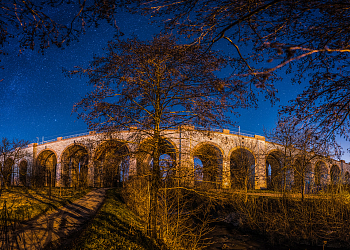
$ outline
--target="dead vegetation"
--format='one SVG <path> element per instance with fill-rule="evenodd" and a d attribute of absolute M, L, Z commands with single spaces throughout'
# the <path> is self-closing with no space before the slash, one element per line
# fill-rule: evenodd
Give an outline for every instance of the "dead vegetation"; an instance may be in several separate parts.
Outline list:
<path fill-rule="evenodd" d="M 242 229 L 257 233 L 263 235 L 268 238 L 270 244 L 275 245 L 290 245 L 301 244 L 322 246 L 326 242 L 327 246 L 340 247 L 350 247 L 350 226 L 348 222 L 350 218 L 350 195 L 346 192 L 336 194 L 332 193 L 321 194 L 303 200 L 299 197 L 295 198 L 291 193 L 283 197 L 263 196 L 250 196 L 246 201 L 243 194 L 233 194 L 224 202 L 225 206 L 224 213 L 227 221 L 236 225 Z"/>

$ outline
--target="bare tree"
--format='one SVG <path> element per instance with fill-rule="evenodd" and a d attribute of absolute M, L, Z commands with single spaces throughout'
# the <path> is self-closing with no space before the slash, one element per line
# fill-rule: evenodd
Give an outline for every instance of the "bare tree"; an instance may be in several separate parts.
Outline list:
<path fill-rule="evenodd" d="M 24 140 L 14 139 L 12 141 L 7 138 L 3 137 L 0 143 L 0 175 L 1 181 L 0 179 L 0 184 L 2 187 L 1 183 L 3 183 L 5 187 L 6 188 L 10 186 L 13 181 L 13 179 L 15 172 L 14 165 L 16 161 L 24 157 L 25 153 L 24 149 L 29 143 L 30 142 Z M 28 174 L 26 173 L 19 173 L 22 174 Z"/>
<path fill-rule="evenodd" d="M 294 121 L 281 117 L 277 125 L 277 126 L 269 136 L 276 144 L 281 145 L 284 149 L 282 163 L 283 178 L 284 186 L 283 190 L 285 192 L 287 180 L 286 182 L 287 171 L 292 169 L 294 174 L 294 186 L 296 190 L 299 190 L 302 195 L 302 199 L 304 199 L 304 195 L 307 188 L 314 184 L 313 178 L 314 178 L 313 170 L 311 166 L 311 162 L 318 159 L 323 160 L 328 160 L 332 157 L 336 157 L 339 151 L 339 147 L 334 140 L 331 140 L 318 132 L 307 126 L 303 127 L 299 126 L 296 118 Z"/>
<path fill-rule="evenodd" d="M 322 132 L 326 132 L 329 137 L 336 133 L 347 138 L 349 134 L 350 94 L 348 83 L 349 78 L 350 28 L 349 18 L 350 12 L 350 1 L 320 1 L 298 0 L 294 1 L 276 0 L 230 1 L 211 1 L 207 0 L 193 1 L 152 0 L 148 1 L 139 1 L 139 7 L 132 10 L 150 15 L 154 22 L 159 22 L 161 26 L 165 25 L 165 30 L 175 30 L 180 34 L 190 39 L 190 43 L 201 43 L 210 47 L 223 40 L 232 46 L 232 50 L 225 51 L 232 56 L 231 65 L 233 69 L 232 76 L 243 84 L 248 84 L 253 93 L 252 83 L 259 89 L 263 90 L 273 101 L 275 92 L 274 81 L 280 79 L 280 69 L 286 69 L 286 73 L 292 74 L 292 82 L 299 83 L 309 81 L 309 85 L 301 95 L 280 112 L 297 117 L 300 124 L 307 123 Z"/>
<path fill-rule="evenodd" d="M 288 64 L 312 55 L 322 59 L 326 55 L 337 55 L 349 52 L 347 40 L 349 36 L 348 13 L 349 2 L 312 1 L 300 0 L 295 1 L 273 0 L 237 1 L 211 1 L 207 0 L 197 1 L 187 1 L 154 0 L 141 2 L 137 11 L 157 17 L 154 22 L 160 21 L 165 23 L 165 29 L 176 29 L 181 34 L 191 37 L 194 43 L 203 43 L 211 46 L 217 42 L 224 39 L 233 46 L 237 59 L 244 67 L 244 71 L 252 75 L 267 75 Z M 266 62 L 279 61 L 274 67 L 253 68 L 254 61 L 268 60 Z M 240 50 L 248 44 L 253 46 L 247 51 Z M 247 56 L 243 55 L 248 52 Z"/>
<path fill-rule="evenodd" d="M 337 134 L 349 140 L 350 124 L 350 90 L 348 82 L 348 73 L 345 69 L 340 72 L 323 72 L 321 71 L 316 74 L 308 87 L 292 102 L 281 110 L 280 113 L 297 118 L 300 124 L 305 123 L 305 122 L 314 129 L 328 137 L 334 139 Z"/>
<path fill-rule="evenodd" d="M 245 194 L 245 199 L 247 199 L 248 191 L 255 188 L 255 173 L 256 163 L 257 157 L 261 157 L 261 155 L 256 154 L 254 158 L 254 156 L 250 150 L 257 152 L 263 152 L 263 150 L 259 150 L 258 140 L 252 140 L 243 136 L 239 135 L 237 141 L 236 139 L 235 145 L 236 149 L 231 153 L 230 158 L 230 165 L 231 187 L 234 189 L 239 189 L 244 190 Z"/>
<path fill-rule="evenodd" d="M 162 149 L 166 144 L 166 132 L 183 124 L 193 124 L 208 128 L 213 125 L 220 126 L 230 122 L 225 113 L 229 111 L 234 112 L 234 107 L 245 106 L 245 93 L 242 86 L 226 78 L 220 78 L 214 73 L 227 65 L 227 60 L 214 51 L 208 51 L 200 45 L 192 46 L 178 44 L 173 37 L 166 35 L 161 35 L 148 42 L 141 41 L 136 38 L 123 41 L 110 42 L 107 51 L 107 55 L 102 57 L 96 57 L 87 69 L 77 68 L 71 74 L 80 74 L 89 77 L 89 82 L 96 89 L 74 106 L 74 111 L 80 112 L 79 117 L 84 119 L 88 123 L 90 128 L 102 131 L 117 131 L 125 129 L 132 129 L 145 137 L 149 137 L 148 141 L 140 149 L 152 157 L 151 173 L 150 220 L 151 233 L 152 237 L 157 237 L 157 226 L 156 215 L 158 190 L 160 186 L 161 172 L 160 156 L 163 154 Z"/>
<path fill-rule="evenodd" d="M 275 128 L 270 132 L 266 132 L 266 138 L 270 141 L 277 146 L 281 146 L 281 155 L 276 155 L 274 160 L 277 161 L 277 164 L 272 164 L 276 166 L 271 166 L 271 163 L 269 161 L 265 164 L 270 164 L 271 168 L 270 170 L 271 172 L 270 180 L 268 179 L 270 186 L 279 188 L 280 186 L 283 194 L 284 195 L 287 189 L 291 184 L 289 177 L 293 168 L 293 160 L 294 146 L 296 142 L 295 133 L 295 124 L 289 122 L 291 121 L 281 116 Z"/>
<path fill-rule="evenodd" d="M 60 47 L 77 39 L 80 34 L 85 32 L 85 29 L 90 26 L 97 26 L 101 20 L 105 20 L 110 23 L 116 26 L 115 17 L 116 13 L 122 5 L 116 1 L 89 1 L 85 0 L 81 1 L 58 0 L 44 1 L 15 0 L 15 1 L 0 2 L 0 32 L 1 34 L 0 45 L 4 45 L 14 38 L 18 39 L 19 43 L 21 49 L 33 49 L 37 48 L 42 50 L 52 45 Z M 57 11 L 61 14 L 56 15 Z"/>

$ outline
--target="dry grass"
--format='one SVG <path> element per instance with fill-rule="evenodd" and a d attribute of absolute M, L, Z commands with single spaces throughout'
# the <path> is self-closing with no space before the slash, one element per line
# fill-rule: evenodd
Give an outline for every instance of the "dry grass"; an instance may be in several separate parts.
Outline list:
<path fill-rule="evenodd" d="M 194 189 L 180 188 L 182 187 L 176 187 L 162 188 L 158 192 L 157 211 L 156 217 L 157 221 L 157 236 L 169 249 L 180 250 L 198 250 L 203 249 L 207 246 L 206 237 L 210 231 L 209 224 L 212 220 L 207 216 L 209 212 L 207 205 L 197 201 Z M 146 235 L 149 224 L 150 204 L 150 198 L 149 189 L 146 181 L 135 178 L 127 183 L 123 189 L 122 195 L 127 205 L 141 220 L 141 229 Z"/>
<path fill-rule="evenodd" d="M 246 230 L 254 231 L 267 237 L 272 244 L 285 244 L 289 245 L 294 244 L 322 245 L 327 241 L 327 246 L 346 247 L 350 246 L 350 209 L 350 196 L 347 192 L 340 194 L 325 194 L 303 200 L 292 196 L 283 197 L 276 197 L 260 196 L 262 197 L 251 196 L 246 200 L 243 195 L 236 194 L 232 194 L 231 198 L 226 201 L 229 204 L 227 212 L 231 213 L 237 219 L 236 223 L 242 228 Z"/>

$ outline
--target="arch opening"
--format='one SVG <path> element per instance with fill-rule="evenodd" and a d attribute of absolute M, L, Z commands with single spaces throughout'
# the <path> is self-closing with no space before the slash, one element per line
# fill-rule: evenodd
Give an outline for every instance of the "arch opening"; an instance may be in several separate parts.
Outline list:
<path fill-rule="evenodd" d="M 324 188 L 327 185 L 328 173 L 326 164 L 322 161 L 318 161 L 315 166 L 314 175 L 314 183 L 317 190 Z"/>
<path fill-rule="evenodd" d="M 27 186 L 27 178 L 28 164 L 26 160 L 22 160 L 20 163 L 19 168 L 19 180 L 21 185 L 26 186 Z"/>
<path fill-rule="evenodd" d="M 54 187 L 56 183 L 57 169 L 57 160 L 56 156 L 54 152 L 50 150 L 43 150 L 38 156 L 36 161 L 36 165 L 34 175 L 34 185 L 42 187 L 43 186 L 49 186 Z"/>
<path fill-rule="evenodd" d="M 339 167 L 337 165 L 333 165 L 330 170 L 331 180 L 331 185 L 335 185 L 339 184 L 340 180 L 340 175 L 341 173 Z"/>
<path fill-rule="evenodd" d="M 344 176 L 344 184 L 348 186 L 350 185 L 350 174 L 347 170 Z"/>
<path fill-rule="evenodd" d="M 203 164 L 201 160 L 196 155 L 194 158 L 194 181 L 197 183 L 199 183 L 203 181 Z"/>
<path fill-rule="evenodd" d="M 11 158 L 7 158 L 3 164 L 2 167 L 2 172 L 3 182 L 5 186 L 6 187 L 10 187 L 13 182 L 14 174 L 13 176 L 14 164 L 14 160 Z"/>
<path fill-rule="evenodd" d="M 116 140 L 109 140 L 100 145 L 97 149 L 95 154 L 94 161 L 95 168 L 94 175 L 94 180 L 95 186 L 104 187 L 113 187 L 120 186 L 128 179 L 129 173 L 129 159 L 130 153 L 126 143 Z"/>
<path fill-rule="evenodd" d="M 170 141 L 163 137 L 160 142 L 159 154 L 160 178 L 163 182 L 167 182 L 168 183 L 173 180 L 175 174 L 176 154 L 176 149 Z M 136 155 L 137 163 L 137 173 L 139 176 L 143 176 L 147 178 L 151 175 L 151 169 L 153 168 L 153 164 L 154 144 L 152 138 L 142 143 L 139 148 Z"/>
<path fill-rule="evenodd" d="M 80 145 L 77 144 L 69 146 L 63 153 L 61 162 L 62 166 L 62 175 L 61 179 L 63 186 L 68 187 L 73 187 L 75 188 L 88 186 L 88 164 L 89 160 L 88 153 L 87 149 Z"/>
<path fill-rule="evenodd" d="M 161 178 L 164 183 L 164 184 L 168 185 L 172 183 L 174 179 L 175 172 L 174 169 L 174 154 L 162 154 L 160 157 L 160 164 Z"/>
<path fill-rule="evenodd" d="M 231 187 L 235 189 L 254 189 L 255 185 L 255 158 L 253 154 L 248 150 L 244 148 L 238 148 L 231 153 L 230 158 L 230 163 L 231 183 Z"/>
<path fill-rule="evenodd" d="M 280 189 L 285 186 L 283 185 L 287 180 L 286 171 L 283 167 L 283 157 L 281 152 L 276 151 L 268 154 L 266 158 L 266 183 L 267 189 L 272 190 L 280 190 Z"/>
<path fill-rule="evenodd" d="M 160 180 L 162 181 L 161 185 L 165 187 L 166 186 L 170 186 L 174 183 L 175 171 L 174 164 L 176 159 L 172 158 L 176 155 L 175 154 L 161 153 L 160 158 L 159 156 L 160 176 Z M 153 166 L 153 161 L 154 159 L 152 158 L 149 163 L 149 169 L 152 170 Z"/>
<path fill-rule="evenodd" d="M 305 161 L 300 158 L 297 158 L 294 164 L 294 190 L 298 190 L 302 193 L 306 193 L 310 192 L 311 187 L 313 183 L 312 178 L 312 167 L 310 162 L 309 161 Z"/>
<path fill-rule="evenodd" d="M 204 144 L 200 146 L 200 147 L 196 149 L 193 155 L 194 165 L 194 178 L 196 186 L 203 188 L 217 188 L 215 189 L 221 188 L 222 180 L 223 156 L 219 148 L 213 145 L 208 144 Z"/>

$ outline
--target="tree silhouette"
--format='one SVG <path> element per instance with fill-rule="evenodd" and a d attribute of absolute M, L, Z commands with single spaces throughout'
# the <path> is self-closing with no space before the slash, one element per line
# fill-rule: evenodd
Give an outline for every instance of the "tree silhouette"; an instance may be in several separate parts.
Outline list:
<path fill-rule="evenodd" d="M 233 46 L 225 51 L 231 55 L 232 77 L 243 84 L 247 84 L 254 95 L 255 87 L 265 92 L 271 99 L 275 100 L 274 81 L 281 79 L 280 70 L 284 68 L 286 73 L 292 74 L 292 82 L 297 83 L 309 80 L 309 85 L 301 95 L 280 112 L 297 118 L 300 125 L 306 122 L 330 138 L 336 133 L 347 138 L 350 133 L 350 92 L 348 84 L 349 64 L 350 14 L 350 1 L 320 1 L 298 0 L 294 1 L 272 0 L 237 1 L 213 1 L 207 0 L 191 1 L 150 0 L 148 1 L 139 1 L 139 6 L 135 11 L 152 16 L 152 21 L 157 22 L 167 30 L 176 30 L 177 33 L 190 39 L 190 43 L 200 43 L 210 47 L 223 40 Z"/>
<path fill-rule="evenodd" d="M 25 153 L 24 149 L 29 143 L 28 141 L 16 139 L 10 140 L 7 138 L 3 137 L 0 143 L 0 187 L 2 182 L 4 184 L 6 188 L 11 185 L 12 180 L 13 178 L 14 170 L 14 165 L 16 161 L 24 157 Z M 20 170 L 18 174 L 23 174 Z"/>
<path fill-rule="evenodd" d="M 294 178 L 294 189 L 298 191 L 302 194 L 302 199 L 304 199 L 304 195 L 307 188 L 316 183 L 320 185 L 319 174 L 320 170 L 316 168 L 314 169 L 311 168 L 311 162 L 321 160 L 326 161 L 335 156 L 339 149 L 337 144 L 334 141 L 324 137 L 316 131 L 307 126 L 301 127 L 298 123 L 297 119 L 292 120 L 280 117 L 276 127 L 268 136 L 268 138 L 278 145 L 281 145 L 284 151 L 282 154 L 282 165 L 281 169 L 283 178 L 282 182 L 284 183 L 283 192 L 285 191 L 287 182 L 286 178 L 288 170 L 292 170 Z M 317 170 L 317 176 L 315 179 L 315 172 Z"/>
<path fill-rule="evenodd" d="M 151 41 L 141 41 L 135 38 L 124 41 L 119 40 L 109 43 L 106 56 L 95 58 L 87 69 L 77 67 L 71 74 L 78 74 L 89 77 L 89 83 L 94 86 L 94 90 L 74 106 L 74 111 L 79 112 L 79 117 L 85 120 L 92 129 L 109 132 L 130 129 L 145 137 L 149 137 L 147 145 L 142 148 L 153 158 L 151 174 L 151 235 L 155 238 L 157 234 L 156 221 L 157 198 L 161 177 L 160 155 L 164 154 L 163 150 L 166 132 L 183 124 L 191 124 L 209 128 L 213 125 L 221 127 L 223 124 L 232 123 L 227 116 L 227 112 L 234 112 L 234 108 L 245 105 L 246 93 L 242 86 L 227 78 L 219 78 L 215 73 L 227 65 L 227 60 L 217 52 L 209 51 L 199 45 L 191 46 L 178 44 L 174 38 L 168 35 L 158 35 Z"/>
<path fill-rule="evenodd" d="M 114 17 L 116 13 L 123 4 L 110 1 L 99 1 L 95 0 L 91 1 L 84 0 L 80 1 L 58 0 L 43 1 L 15 0 L 13 1 L 2 1 L 0 4 L 0 45 L 4 45 L 14 38 L 19 42 L 20 50 L 25 49 L 36 49 L 43 50 L 53 45 L 60 47 L 77 39 L 80 34 L 85 32 L 85 29 L 90 26 L 97 26 L 101 20 L 106 20 L 110 23 L 116 25 Z"/>

